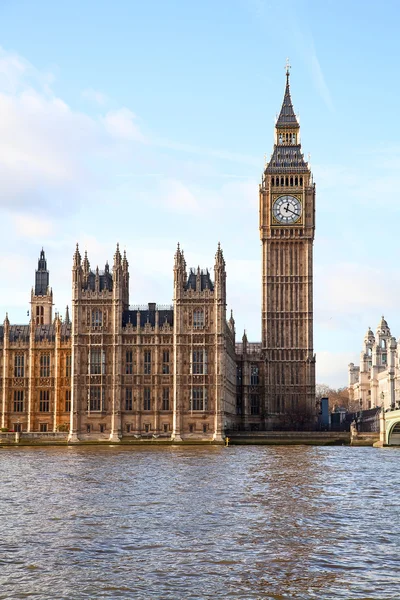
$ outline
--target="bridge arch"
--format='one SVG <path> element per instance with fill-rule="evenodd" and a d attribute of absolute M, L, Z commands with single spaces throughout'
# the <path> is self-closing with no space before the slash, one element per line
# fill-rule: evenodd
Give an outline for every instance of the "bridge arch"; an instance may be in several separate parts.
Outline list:
<path fill-rule="evenodd" d="M 394 423 L 392 423 L 390 429 L 388 433 L 388 445 L 399 445 L 400 447 L 400 419 Z"/>

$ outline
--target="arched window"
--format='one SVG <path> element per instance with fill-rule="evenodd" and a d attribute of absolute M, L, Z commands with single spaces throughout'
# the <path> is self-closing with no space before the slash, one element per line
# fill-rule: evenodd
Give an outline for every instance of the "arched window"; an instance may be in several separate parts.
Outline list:
<path fill-rule="evenodd" d="M 387 340 L 383 339 L 381 341 L 381 348 L 385 349 L 386 347 L 386 341 Z"/>
<path fill-rule="evenodd" d="M 284 177 L 281 177 L 281 186 L 284 186 Z"/>
<path fill-rule="evenodd" d="M 300 177 L 300 186 L 304 185 L 303 184 L 303 179 L 304 178 Z"/>
<path fill-rule="evenodd" d="M 286 177 L 286 186 L 290 185 L 289 184 L 289 179 L 290 178 Z"/>
<path fill-rule="evenodd" d="M 92 311 L 92 326 L 95 327 L 101 327 L 103 323 L 103 314 L 101 310 L 100 310 L 97 309 Z"/>
<path fill-rule="evenodd" d="M 298 186 L 298 177 L 296 177 L 295 180 L 295 185 Z"/>
<path fill-rule="evenodd" d="M 275 180 L 273 176 L 271 179 L 271 185 L 274 186 L 275 184 Z"/>
<path fill-rule="evenodd" d="M 290 180 L 290 186 L 293 186 L 293 177 L 291 177 Z"/>

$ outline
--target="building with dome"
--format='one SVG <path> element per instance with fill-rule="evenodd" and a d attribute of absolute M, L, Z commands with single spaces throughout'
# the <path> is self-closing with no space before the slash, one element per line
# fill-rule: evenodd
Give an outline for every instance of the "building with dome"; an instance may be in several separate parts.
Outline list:
<path fill-rule="evenodd" d="M 360 410 L 365 410 L 382 406 L 386 409 L 393 409 L 400 398 L 400 372 L 399 367 L 400 345 L 392 335 L 387 322 L 383 315 L 374 334 L 370 326 L 365 335 L 360 356 L 360 365 L 356 367 L 353 363 L 349 363 L 349 393 L 350 399 L 359 403 Z"/>
<path fill-rule="evenodd" d="M 45 251 L 41 251 L 31 297 L 30 323 L 22 325 L 10 324 L 7 315 L 0 329 L 0 423 L 2 429 L 34 433 L 67 432 L 70 441 L 110 440 L 117 441 L 123 438 L 162 437 L 174 440 L 221 441 L 227 430 L 266 430 L 283 426 L 311 426 L 315 421 L 315 357 L 313 349 L 313 247 L 315 223 L 315 187 L 309 165 L 304 159 L 300 141 L 300 126 L 291 101 L 289 69 L 287 65 L 284 98 L 276 124 L 273 152 L 262 174 L 259 191 L 260 235 L 262 250 L 262 270 L 261 341 L 250 342 L 244 332 L 241 342 L 237 342 L 233 314 L 227 319 L 226 266 L 222 248 L 217 245 L 213 275 L 200 267 L 188 269 L 184 253 L 178 244 L 174 258 L 172 304 L 164 307 L 152 302 L 145 306 L 130 305 L 128 258 L 117 246 L 111 267 L 107 261 L 104 269 L 92 268 L 87 253 L 82 256 L 78 244 L 73 256 L 71 317 L 67 308 L 64 318 L 52 314 L 53 296 Z"/>

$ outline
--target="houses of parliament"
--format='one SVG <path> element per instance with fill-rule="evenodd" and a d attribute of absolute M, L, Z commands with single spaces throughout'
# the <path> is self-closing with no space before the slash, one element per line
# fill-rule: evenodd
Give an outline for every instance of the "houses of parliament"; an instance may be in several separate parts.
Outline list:
<path fill-rule="evenodd" d="M 128 258 L 117 247 L 111 264 L 106 263 L 103 270 L 93 269 L 86 251 L 82 256 L 78 244 L 73 255 L 71 316 L 68 308 L 63 318 L 53 314 L 53 294 L 45 251 L 41 250 L 31 295 L 30 323 L 25 325 L 11 325 L 7 315 L 0 329 L 0 423 L 1 429 L 25 432 L 68 432 L 69 442 L 155 437 L 174 440 L 221 441 L 229 430 L 258 431 L 281 427 L 307 413 L 312 421 L 315 411 L 315 358 L 313 348 L 313 248 L 315 217 L 315 187 L 308 163 L 304 160 L 300 140 L 300 126 L 292 105 L 288 66 L 283 102 L 276 122 L 273 151 L 262 175 L 259 191 L 259 227 L 262 251 L 261 342 L 249 342 L 245 334 L 237 343 L 234 318 L 226 315 L 226 265 L 221 245 L 216 246 L 214 270 L 188 269 L 183 249 L 178 246 L 174 257 L 172 306 L 160 306 L 151 302 L 146 306 L 130 306 Z"/>

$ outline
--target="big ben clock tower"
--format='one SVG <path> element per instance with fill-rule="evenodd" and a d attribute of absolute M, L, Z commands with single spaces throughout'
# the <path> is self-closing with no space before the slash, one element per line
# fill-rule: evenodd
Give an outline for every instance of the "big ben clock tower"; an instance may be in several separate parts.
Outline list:
<path fill-rule="evenodd" d="M 315 360 L 313 348 L 313 246 L 315 223 L 315 187 L 308 163 L 304 161 L 300 141 L 300 128 L 298 120 L 294 112 L 290 92 L 290 65 L 286 66 L 286 87 L 282 106 L 275 128 L 275 139 L 273 152 L 263 174 L 260 189 L 260 234 L 262 245 L 262 344 L 265 361 L 265 410 L 269 424 L 278 424 L 290 415 L 294 419 L 305 421 L 312 420 L 315 408 Z"/>

